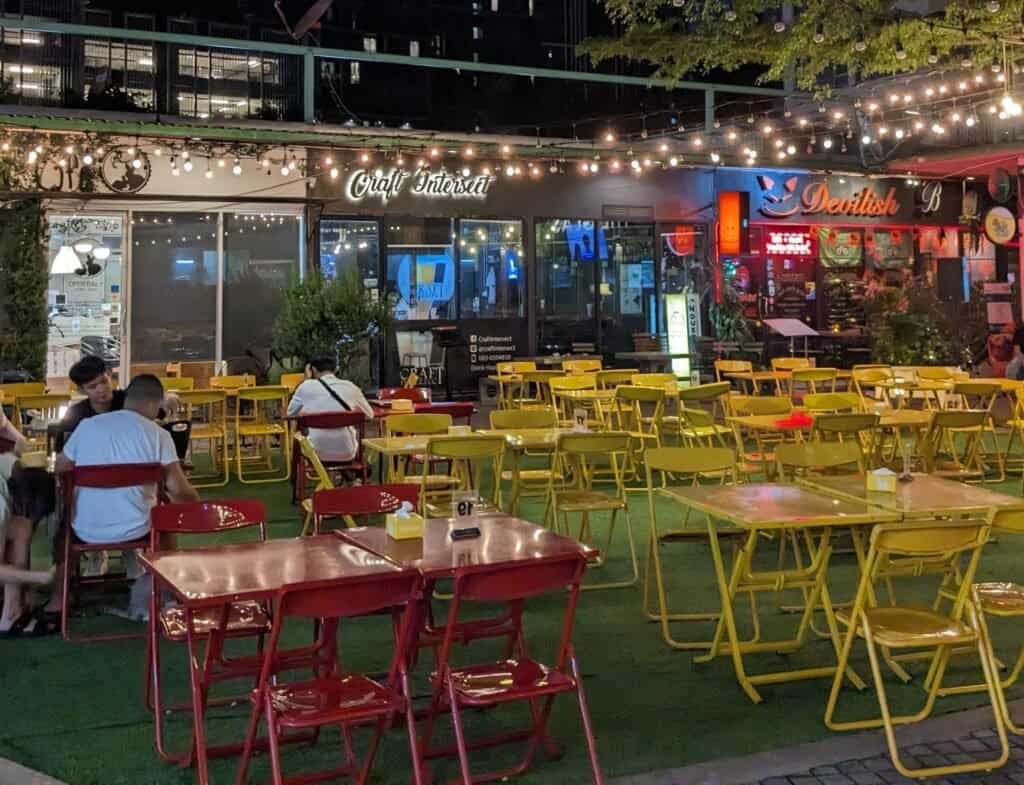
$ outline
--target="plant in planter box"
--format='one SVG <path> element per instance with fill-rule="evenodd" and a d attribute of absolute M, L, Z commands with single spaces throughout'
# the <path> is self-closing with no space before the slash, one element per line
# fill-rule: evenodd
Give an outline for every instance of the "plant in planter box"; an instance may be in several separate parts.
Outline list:
<path fill-rule="evenodd" d="M 326 279 L 319 270 L 312 271 L 303 281 L 295 282 L 286 290 L 281 310 L 274 327 L 273 347 L 276 355 L 284 360 L 285 365 L 298 370 L 309 358 L 327 354 L 337 356 L 340 372 L 351 378 L 359 358 L 368 354 L 369 341 L 387 329 L 391 321 L 391 302 L 376 296 L 376 292 L 365 287 L 357 269 L 349 268 L 333 279 Z"/>

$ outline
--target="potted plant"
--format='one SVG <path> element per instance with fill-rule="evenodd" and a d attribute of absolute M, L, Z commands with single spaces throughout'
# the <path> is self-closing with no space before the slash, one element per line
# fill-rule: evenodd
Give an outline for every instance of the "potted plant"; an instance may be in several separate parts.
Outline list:
<path fill-rule="evenodd" d="M 282 361 L 282 365 L 293 370 L 299 370 L 309 358 L 319 355 L 330 354 L 337 357 L 339 372 L 358 383 L 367 381 L 365 368 L 360 366 L 360 361 L 368 356 L 371 339 L 386 331 L 391 322 L 391 302 L 377 296 L 376 290 L 366 288 L 357 269 L 349 268 L 332 279 L 325 278 L 319 269 L 312 272 L 303 280 L 294 282 L 285 292 L 283 304 L 274 326 L 273 337 L 274 352 Z"/>

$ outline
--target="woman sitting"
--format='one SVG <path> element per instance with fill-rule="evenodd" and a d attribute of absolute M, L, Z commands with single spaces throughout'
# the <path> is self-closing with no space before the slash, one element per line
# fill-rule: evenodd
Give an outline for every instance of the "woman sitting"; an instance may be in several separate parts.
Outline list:
<path fill-rule="evenodd" d="M 0 637 L 33 636 L 55 632 L 57 626 L 40 612 L 33 611 L 28 601 L 28 586 L 52 583 L 54 573 L 53 569 L 42 571 L 28 569 L 30 543 L 36 526 L 53 511 L 55 500 L 54 482 L 45 470 L 22 466 L 17 459 L 25 447 L 25 439 L 13 426 L 0 408 L 0 438 L 13 444 L 13 450 L 0 455 L 0 583 L 3 589 L 3 603 L 0 612 Z"/>

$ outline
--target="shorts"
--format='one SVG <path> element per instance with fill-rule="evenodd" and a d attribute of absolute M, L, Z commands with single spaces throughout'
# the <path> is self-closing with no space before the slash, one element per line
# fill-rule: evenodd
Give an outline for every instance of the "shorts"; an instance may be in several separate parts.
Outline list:
<path fill-rule="evenodd" d="M 43 469 L 24 467 L 20 463 L 14 465 L 8 484 L 12 515 L 29 518 L 34 531 L 41 521 L 53 515 L 56 507 L 56 484 L 54 476 Z M 55 561 L 61 550 L 58 537 L 52 536 L 52 553 Z"/>

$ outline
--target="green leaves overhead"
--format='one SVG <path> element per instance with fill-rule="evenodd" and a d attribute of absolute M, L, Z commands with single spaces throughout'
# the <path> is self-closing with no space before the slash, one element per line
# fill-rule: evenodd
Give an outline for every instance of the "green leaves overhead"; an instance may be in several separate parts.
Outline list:
<path fill-rule="evenodd" d="M 705 76 L 715 69 L 730 71 L 743 66 L 761 66 L 760 82 L 780 81 L 791 74 L 802 91 L 826 93 L 833 82 L 855 80 L 927 68 L 960 69 L 968 59 L 972 68 L 1002 61 L 1004 39 L 1020 40 L 1024 0 L 949 1 L 940 13 L 921 17 L 892 3 L 875 0 L 836 3 L 819 0 L 795 0 L 784 14 L 780 3 L 767 0 L 685 0 L 678 6 L 675 0 L 603 0 L 610 19 L 624 28 L 620 37 L 589 39 L 581 47 L 597 62 L 618 56 L 656 66 L 656 76 L 670 80 Z"/>

